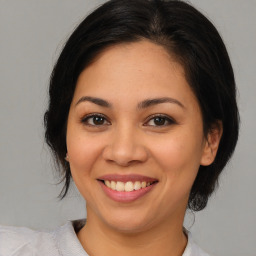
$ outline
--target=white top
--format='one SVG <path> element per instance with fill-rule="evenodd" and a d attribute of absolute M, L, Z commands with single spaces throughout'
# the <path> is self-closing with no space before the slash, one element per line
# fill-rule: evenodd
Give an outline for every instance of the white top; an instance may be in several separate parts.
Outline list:
<path fill-rule="evenodd" d="M 0 256 L 46 256 L 89 256 L 83 248 L 78 239 L 76 233 L 85 223 L 85 221 L 75 221 L 73 222 L 69 222 L 53 231 L 48 232 L 44 231 L 35 231 L 27 228 L 19 227 L 14 227 L 0 226 Z M 210 256 L 206 253 L 193 241 L 189 232 L 187 232 L 188 236 L 188 242 L 185 250 L 182 256 Z"/>

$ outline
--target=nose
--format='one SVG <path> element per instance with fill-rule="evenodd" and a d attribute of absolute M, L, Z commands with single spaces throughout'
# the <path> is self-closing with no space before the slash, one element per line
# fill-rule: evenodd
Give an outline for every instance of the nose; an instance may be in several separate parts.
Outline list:
<path fill-rule="evenodd" d="M 106 161 L 115 163 L 121 166 L 129 166 L 134 163 L 141 163 L 147 161 L 148 155 L 146 148 L 143 144 L 143 140 L 142 140 L 140 135 L 134 130 L 127 128 L 121 128 L 114 132 L 113 137 L 111 137 L 108 144 L 104 149 L 103 153 L 103 157 Z"/>

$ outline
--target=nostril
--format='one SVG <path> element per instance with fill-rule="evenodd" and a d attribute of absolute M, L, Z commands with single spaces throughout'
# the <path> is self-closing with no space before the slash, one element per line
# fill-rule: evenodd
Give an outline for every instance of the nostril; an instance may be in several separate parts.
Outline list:
<path fill-rule="evenodd" d="M 139 145 L 134 145 L 131 147 L 127 146 L 127 147 L 122 143 L 123 144 L 114 145 L 110 145 L 105 148 L 103 152 L 103 158 L 107 161 L 111 163 L 112 162 L 124 167 L 129 166 L 132 164 L 137 163 L 145 162 L 148 158 L 148 154 L 144 147 Z"/>

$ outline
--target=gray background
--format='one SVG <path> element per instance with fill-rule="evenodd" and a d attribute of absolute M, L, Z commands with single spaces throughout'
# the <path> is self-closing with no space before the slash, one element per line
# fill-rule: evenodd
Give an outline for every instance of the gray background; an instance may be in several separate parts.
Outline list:
<path fill-rule="evenodd" d="M 56 184 L 58 180 L 54 170 L 54 166 L 43 138 L 43 115 L 47 101 L 47 89 L 50 72 L 63 44 L 73 29 L 86 14 L 104 1 L 66 0 L 0 0 L 0 171 L 0 224 L 23 226 L 38 229 L 53 228 L 70 220 L 85 217 L 85 203 L 74 187 L 67 199 L 60 202 L 56 198 L 62 186 Z M 255 188 L 256 172 L 255 168 L 256 146 L 256 120 L 255 116 L 256 100 L 255 72 L 256 62 L 255 54 L 256 48 L 256 0 L 190 0 L 194 5 L 211 19 L 219 30 L 227 46 L 235 72 L 239 93 L 238 101 L 240 109 L 242 122 L 239 142 L 234 157 L 222 175 L 219 189 L 212 197 L 206 210 L 195 214 L 195 224 L 190 228 L 196 241 L 204 248 L 214 255 L 219 256 L 256 256 L 256 237 L 255 233 L 256 225 L 256 192 Z M 193 223 L 193 216 L 190 212 L 186 219 L 186 226 L 190 227 Z"/>

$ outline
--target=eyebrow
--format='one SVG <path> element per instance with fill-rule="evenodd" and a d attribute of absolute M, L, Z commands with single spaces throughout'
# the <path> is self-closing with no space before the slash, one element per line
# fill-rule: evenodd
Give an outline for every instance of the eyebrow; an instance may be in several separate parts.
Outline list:
<path fill-rule="evenodd" d="M 113 106 L 108 102 L 107 101 L 100 98 L 87 96 L 83 96 L 85 97 L 80 98 L 76 104 L 77 105 L 82 102 L 87 102 L 85 101 L 91 102 L 97 105 L 104 107 L 108 107 L 109 108 Z"/>
<path fill-rule="evenodd" d="M 179 101 L 173 98 L 167 97 L 161 97 L 163 98 L 159 98 L 147 99 L 139 103 L 138 106 L 139 109 L 143 109 L 149 107 L 159 104 L 166 103 L 172 103 L 176 104 L 181 107 L 184 108 L 186 107 Z"/>
<path fill-rule="evenodd" d="M 173 98 L 167 97 L 162 97 L 160 98 L 156 98 L 143 100 L 142 102 L 138 103 L 137 108 L 140 109 L 144 109 L 158 104 L 167 103 L 171 103 L 176 104 L 181 107 L 184 108 L 185 108 L 183 104 L 179 101 Z M 111 108 L 112 106 L 112 104 L 107 101 L 100 98 L 88 96 L 83 96 L 77 101 L 76 105 L 77 105 L 82 102 L 91 102 L 97 105 L 104 107 Z"/>

